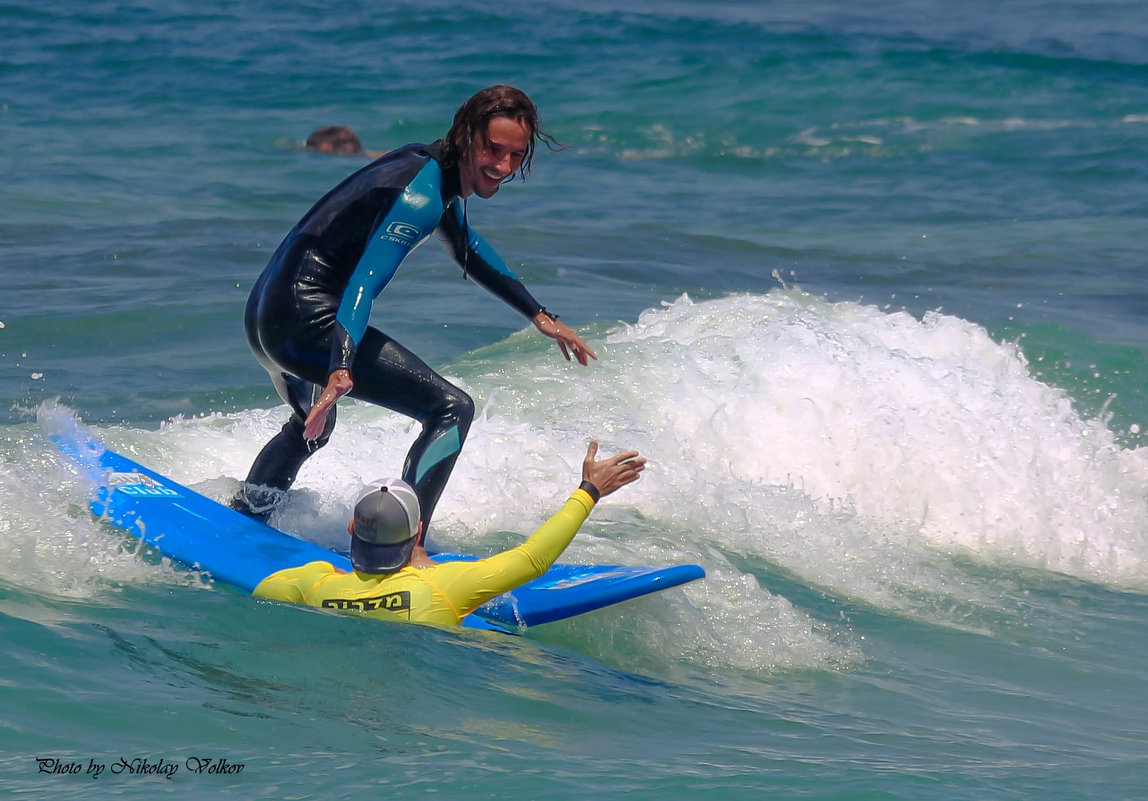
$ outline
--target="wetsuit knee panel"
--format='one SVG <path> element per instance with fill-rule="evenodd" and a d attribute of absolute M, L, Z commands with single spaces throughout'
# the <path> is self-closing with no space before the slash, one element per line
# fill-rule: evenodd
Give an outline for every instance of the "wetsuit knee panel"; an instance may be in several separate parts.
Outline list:
<path fill-rule="evenodd" d="M 474 418 L 475 412 L 475 403 L 469 395 L 456 387 L 452 387 L 453 392 L 448 393 L 438 415 L 439 419 L 447 418 L 453 420 L 464 436 Z"/>

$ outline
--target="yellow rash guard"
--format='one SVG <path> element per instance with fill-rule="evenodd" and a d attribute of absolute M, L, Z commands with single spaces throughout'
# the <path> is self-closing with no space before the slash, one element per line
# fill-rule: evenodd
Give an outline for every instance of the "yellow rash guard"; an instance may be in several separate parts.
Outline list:
<path fill-rule="evenodd" d="M 346 573 L 339 571 L 328 562 L 320 561 L 276 572 L 263 580 L 254 590 L 254 596 L 333 609 L 359 612 L 374 618 L 436 624 L 458 625 L 465 616 L 490 599 L 544 574 L 569 544 L 596 502 L 584 489 L 577 489 L 562 508 L 521 545 L 488 558 L 470 562 L 449 562 L 421 569 L 408 565 L 393 574 Z"/>

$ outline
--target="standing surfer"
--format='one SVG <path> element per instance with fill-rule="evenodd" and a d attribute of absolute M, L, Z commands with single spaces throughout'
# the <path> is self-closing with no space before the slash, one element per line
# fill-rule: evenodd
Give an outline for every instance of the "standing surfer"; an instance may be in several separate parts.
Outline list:
<path fill-rule="evenodd" d="M 320 199 L 283 240 L 251 292 L 245 315 L 246 334 L 255 356 L 270 375 L 276 391 L 292 409 L 291 418 L 259 454 L 231 506 L 250 515 L 267 517 L 280 493 L 292 485 L 303 462 L 329 440 L 336 421 L 336 401 L 346 394 L 417 419 L 423 428 L 406 456 L 401 477 L 418 495 L 423 535 L 464 443 L 474 412 L 473 401 L 389 335 L 368 324 L 372 304 L 412 250 L 436 232 L 464 273 L 526 317 L 542 333 L 556 340 L 564 356 L 585 365 L 596 355 L 577 334 L 539 304 L 490 246 L 468 226 L 465 202 L 472 195 L 488 199 L 515 173 L 526 178 L 537 141 L 553 144 L 531 99 L 518 89 L 500 84 L 478 92 L 460 107 L 446 136 L 432 144 L 411 144 L 392 151 L 350 176 Z"/>

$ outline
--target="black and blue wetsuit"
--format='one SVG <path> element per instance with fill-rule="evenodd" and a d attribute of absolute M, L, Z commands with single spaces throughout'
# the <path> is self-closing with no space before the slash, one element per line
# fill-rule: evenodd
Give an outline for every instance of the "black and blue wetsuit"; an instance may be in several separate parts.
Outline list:
<path fill-rule="evenodd" d="M 530 319 L 543 309 L 494 251 L 468 227 L 459 193 L 458 169 L 442 167 L 440 143 L 410 145 L 387 154 L 350 176 L 319 200 L 283 240 L 252 290 L 245 313 L 246 334 L 257 359 L 268 372 L 279 395 L 292 407 L 292 417 L 256 458 L 235 508 L 258 512 L 258 487 L 287 490 L 312 450 L 327 443 L 337 419 L 332 406 L 323 434 L 314 444 L 304 441 L 304 420 L 334 370 L 349 369 L 354 383 L 350 396 L 382 406 L 421 421 L 423 429 L 405 459 L 402 478 L 417 489 L 425 531 L 473 420 L 474 404 L 466 393 L 449 383 L 393 338 L 368 324 L 372 303 L 392 279 L 404 258 L 435 231 L 465 274 Z"/>

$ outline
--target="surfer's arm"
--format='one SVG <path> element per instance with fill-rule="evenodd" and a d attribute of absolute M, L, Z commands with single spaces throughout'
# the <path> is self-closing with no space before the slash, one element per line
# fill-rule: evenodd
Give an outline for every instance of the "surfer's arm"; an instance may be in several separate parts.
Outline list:
<path fill-rule="evenodd" d="M 463 270 L 464 277 L 468 277 L 502 300 L 529 320 L 545 309 L 530 293 L 522 282 L 510 269 L 503 260 L 485 240 L 468 226 L 464 218 L 461 204 L 455 201 L 443 213 L 436 232 L 449 253 Z"/>
<path fill-rule="evenodd" d="M 570 543 L 595 504 L 593 495 L 581 488 L 574 492 L 559 511 L 549 519 L 523 544 L 493 556 L 473 562 L 453 562 L 429 569 L 426 573 L 438 594 L 444 599 L 459 621 L 487 601 L 543 575 Z"/>
<path fill-rule="evenodd" d="M 430 159 L 402 192 L 391 207 L 377 224 L 340 300 L 332 333 L 327 385 L 313 405 L 305 422 L 304 439 L 315 440 L 323 433 L 330 408 L 354 387 L 352 367 L 357 349 L 366 331 L 374 299 L 386 288 L 409 253 L 428 238 L 441 216 L 441 171 L 436 162 Z"/>
<path fill-rule="evenodd" d="M 390 208 L 377 223 L 340 299 L 332 340 L 329 374 L 341 369 L 351 371 L 356 349 L 366 331 L 373 302 L 395 275 L 403 260 L 431 234 L 442 215 L 441 194 L 441 171 L 436 162 L 430 159 L 403 190 Z"/>
<path fill-rule="evenodd" d="M 598 442 L 590 441 L 582 468 L 582 483 L 569 498 L 561 509 L 532 534 L 522 545 L 467 566 L 455 574 L 449 584 L 441 586 L 461 618 L 488 600 L 545 574 L 569 544 L 599 499 L 638 479 L 647 461 L 635 451 L 627 451 L 597 462 Z"/>
<path fill-rule="evenodd" d="M 536 300 L 490 245 L 467 225 L 460 204 L 456 202 L 444 211 L 437 232 L 447 250 L 463 269 L 464 277 L 468 276 L 530 320 L 540 332 L 556 340 L 568 361 L 572 355 L 584 366 L 590 358 L 598 359 L 596 355 L 574 331 L 551 314 Z"/>

